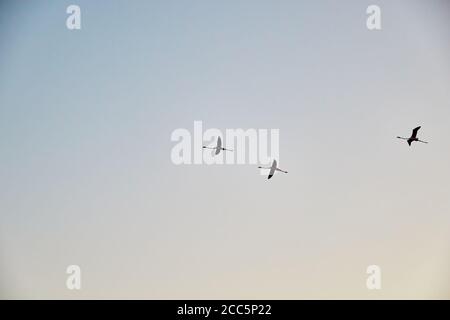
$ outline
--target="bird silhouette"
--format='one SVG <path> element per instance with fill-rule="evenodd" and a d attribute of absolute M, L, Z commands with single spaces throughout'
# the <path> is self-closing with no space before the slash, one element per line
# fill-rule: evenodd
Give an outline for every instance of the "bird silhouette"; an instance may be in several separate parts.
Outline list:
<path fill-rule="evenodd" d="M 419 126 L 413 129 L 411 137 L 407 138 L 402 137 L 398 136 L 396 137 L 400 139 L 406 140 L 409 146 L 411 146 L 411 143 L 415 141 L 421 142 L 424 143 L 428 143 L 428 142 L 420 140 L 417 138 L 417 134 L 421 126 Z"/>
<path fill-rule="evenodd" d="M 272 166 L 268 167 L 264 167 L 260 166 L 258 168 L 266 169 L 270 169 L 269 176 L 268 174 L 268 179 L 271 179 L 275 172 L 275 171 L 279 171 L 285 173 L 289 173 L 286 171 L 282 170 L 278 168 L 277 167 L 277 161 L 275 160 L 273 160 Z"/>

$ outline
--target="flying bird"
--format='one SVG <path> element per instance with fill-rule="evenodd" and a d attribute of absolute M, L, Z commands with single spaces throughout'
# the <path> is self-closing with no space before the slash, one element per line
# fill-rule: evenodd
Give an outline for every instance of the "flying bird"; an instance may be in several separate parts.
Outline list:
<path fill-rule="evenodd" d="M 269 176 L 268 174 L 268 179 L 272 178 L 273 174 L 274 176 L 275 171 L 279 171 L 285 173 L 289 173 L 286 171 L 284 171 L 278 168 L 277 167 L 277 161 L 275 160 L 274 159 L 271 167 L 264 167 L 260 166 L 257 168 L 266 169 L 270 169 Z"/>
<path fill-rule="evenodd" d="M 412 132 L 412 134 L 410 138 L 406 138 L 398 136 L 397 137 L 397 138 L 405 140 L 407 140 L 409 146 L 411 146 L 411 143 L 415 141 L 416 141 L 424 143 L 428 143 L 428 142 L 420 140 L 417 137 L 418 130 L 422 127 L 421 126 L 417 126 L 419 127 L 414 128 Z"/>
<path fill-rule="evenodd" d="M 216 147 L 211 147 L 203 146 L 203 149 L 214 149 L 215 151 L 215 155 L 219 154 L 221 150 L 228 151 L 232 151 L 234 150 L 223 148 L 222 146 L 222 142 L 220 136 L 219 136 L 217 140 L 217 144 Z"/>

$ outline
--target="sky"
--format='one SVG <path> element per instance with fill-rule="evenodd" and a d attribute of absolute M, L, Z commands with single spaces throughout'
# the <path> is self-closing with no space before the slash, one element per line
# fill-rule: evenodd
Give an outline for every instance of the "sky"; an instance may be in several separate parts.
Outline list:
<path fill-rule="evenodd" d="M 39 1 L 31 2 L 1 1 L 0 11 L 0 299 L 450 299 L 450 275 L 450 4 L 446 0 L 350 1 L 178 1 Z M 204 128 L 280 129 L 280 167 L 290 173 L 278 174 L 268 181 L 254 165 L 175 165 L 171 159 L 171 132 L 182 127 L 192 132 L 195 121 L 202 121 Z M 381 290 L 366 289 L 366 267 L 377 264 L 383 273 Z M 78 264 L 82 273 L 82 290 L 66 289 L 66 267 Z M 368 31 L 366 8 L 373 3 L 381 8 L 382 30 Z M 67 7 L 73 3 L 81 7 L 81 30 L 66 29 Z M 408 136 L 420 124 L 419 137 L 431 143 L 409 145 L 395 136 Z"/>

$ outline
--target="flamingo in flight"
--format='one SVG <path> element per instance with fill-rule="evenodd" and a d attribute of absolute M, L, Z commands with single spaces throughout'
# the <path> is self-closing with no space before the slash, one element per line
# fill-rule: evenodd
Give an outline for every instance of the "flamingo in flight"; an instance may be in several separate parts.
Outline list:
<path fill-rule="evenodd" d="M 217 155 L 219 154 L 221 150 L 228 151 L 234 151 L 230 149 L 223 148 L 222 145 L 221 137 L 219 136 L 217 140 L 217 143 L 216 147 L 211 147 L 203 146 L 203 149 L 214 149 L 215 151 L 215 155 Z"/>
<path fill-rule="evenodd" d="M 421 142 L 424 143 L 428 143 L 428 142 L 420 140 L 417 137 L 418 130 L 422 127 L 420 126 L 417 127 L 413 129 L 411 137 L 407 138 L 402 137 L 398 136 L 397 137 L 397 138 L 405 140 L 407 140 L 409 146 L 411 146 L 411 143 L 415 141 Z"/>
<path fill-rule="evenodd" d="M 264 167 L 260 166 L 257 168 L 266 169 L 270 169 L 269 176 L 268 174 L 268 179 L 271 179 L 275 172 L 275 171 L 279 171 L 285 173 L 289 173 L 286 171 L 284 171 L 278 168 L 277 167 L 277 161 L 275 160 L 274 159 L 271 167 Z"/>

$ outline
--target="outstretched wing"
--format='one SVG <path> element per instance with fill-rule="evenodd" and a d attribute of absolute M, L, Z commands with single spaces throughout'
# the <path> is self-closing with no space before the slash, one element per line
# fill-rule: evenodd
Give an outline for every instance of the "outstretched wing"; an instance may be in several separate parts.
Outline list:
<path fill-rule="evenodd" d="M 220 149 L 222 148 L 222 143 L 221 138 L 219 135 L 217 142 L 217 148 Z"/>
<path fill-rule="evenodd" d="M 272 166 L 271 166 L 268 178 L 269 179 L 273 176 L 275 171 L 277 167 L 277 164 L 276 160 L 274 160 Z"/>
<path fill-rule="evenodd" d="M 418 131 L 421 127 L 421 126 L 414 128 L 412 134 L 411 138 L 412 136 L 412 138 L 416 138 Z"/>

